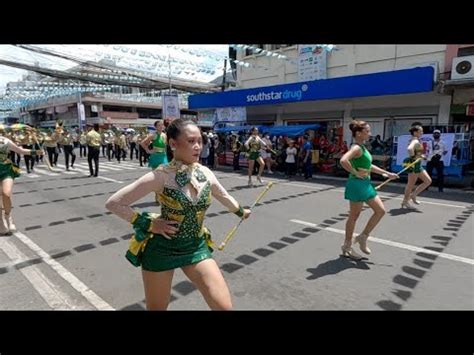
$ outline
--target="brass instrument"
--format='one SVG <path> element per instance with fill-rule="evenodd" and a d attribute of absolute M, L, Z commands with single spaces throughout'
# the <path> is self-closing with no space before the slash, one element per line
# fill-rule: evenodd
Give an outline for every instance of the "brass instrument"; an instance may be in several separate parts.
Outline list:
<path fill-rule="evenodd" d="M 55 130 L 55 131 L 57 134 L 61 134 L 62 135 L 64 131 L 63 126 L 63 121 L 59 119 L 59 120 L 56 121 Z"/>

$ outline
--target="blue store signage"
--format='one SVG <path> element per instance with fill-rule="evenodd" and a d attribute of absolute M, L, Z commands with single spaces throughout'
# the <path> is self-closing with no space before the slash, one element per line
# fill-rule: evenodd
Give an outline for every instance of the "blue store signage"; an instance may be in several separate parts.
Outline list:
<path fill-rule="evenodd" d="M 219 93 L 193 95 L 189 97 L 189 109 L 197 109 L 238 106 L 267 105 L 294 102 L 375 96 L 404 94 L 423 92 L 433 91 L 433 81 L 434 69 L 429 66 L 394 71 L 351 76 L 321 80 L 240 90 L 236 90 Z"/>

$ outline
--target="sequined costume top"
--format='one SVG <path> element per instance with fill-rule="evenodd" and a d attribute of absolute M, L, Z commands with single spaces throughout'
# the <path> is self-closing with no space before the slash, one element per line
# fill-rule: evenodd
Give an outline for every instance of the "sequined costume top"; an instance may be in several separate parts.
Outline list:
<path fill-rule="evenodd" d="M 178 231 L 171 240 L 159 234 L 150 234 L 139 260 L 144 269 L 150 271 L 162 271 L 193 264 L 210 257 L 212 251 L 209 247 L 210 235 L 204 225 L 205 214 L 211 203 L 212 195 L 232 212 L 239 210 L 239 204 L 224 188 L 218 181 L 211 170 L 197 163 L 186 165 L 174 160 L 167 165 L 160 166 L 137 181 L 114 194 L 106 204 L 107 208 L 119 216 L 130 221 L 134 212 L 130 205 L 151 192 L 157 193 L 161 208 L 161 218 L 179 222 Z"/>
<path fill-rule="evenodd" d="M 10 139 L 0 136 L 0 182 L 7 178 L 11 178 L 14 179 L 20 176 L 20 169 L 16 166 L 13 163 L 9 158 L 10 149 L 12 143 Z"/>
<path fill-rule="evenodd" d="M 255 152 L 259 152 L 262 147 L 262 146 L 266 147 L 266 143 L 258 136 L 250 136 L 248 140 L 246 141 L 245 146 L 249 147 L 249 151 L 250 153 Z"/>
<path fill-rule="evenodd" d="M 10 145 L 11 141 L 7 138 L 3 137 L 0 136 L 0 163 L 5 163 L 9 159 Z"/>
<path fill-rule="evenodd" d="M 414 146 L 414 156 L 412 156 L 413 160 L 415 160 L 422 157 L 424 150 L 422 145 L 419 141 L 418 139 L 414 139 L 417 141 Z"/>

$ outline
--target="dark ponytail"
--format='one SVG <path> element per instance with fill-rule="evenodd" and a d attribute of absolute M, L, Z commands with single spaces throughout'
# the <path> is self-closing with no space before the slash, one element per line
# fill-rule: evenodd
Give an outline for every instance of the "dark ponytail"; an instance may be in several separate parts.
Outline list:
<path fill-rule="evenodd" d="M 411 127 L 409 131 L 412 136 L 413 136 L 415 132 L 422 130 L 422 126 L 418 125 L 415 125 Z"/>
<path fill-rule="evenodd" d="M 367 122 L 360 120 L 354 120 L 349 124 L 349 128 L 352 132 L 352 136 L 355 137 L 357 132 L 361 131 L 367 127 Z"/>

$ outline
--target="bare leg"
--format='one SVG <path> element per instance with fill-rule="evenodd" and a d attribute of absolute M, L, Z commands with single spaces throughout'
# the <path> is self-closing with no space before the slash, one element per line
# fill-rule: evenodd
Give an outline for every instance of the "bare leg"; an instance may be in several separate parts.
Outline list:
<path fill-rule="evenodd" d="M 150 271 L 142 270 L 142 276 L 144 284 L 146 306 L 148 310 L 166 310 L 169 304 L 171 290 L 171 286 L 174 273 L 174 270 L 165 271 L 161 272 L 154 272 Z"/>
<path fill-rule="evenodd" d="M 255 161 L 253 160 L 248 160 L 248 173 L 249 179 L 251 179 L 254 167 Z"/>
<path fill-rule="evenodd" d="M 252 180 L 252 176 L 255 163 L 255 161 L 253 160 L 248 160 L 248 184 L 249 186 L 253 186 Z"/>
<path fill-rule="evenodd" d="M 7 178 L 2 181 L 2 188 L 3 208 L 4 208 L 5 214 L 9 215 L 11 212 L 12 204 L 12 200 L 11 200 L 13 184 L 13 179 L 9 178 Z"/>
<path fill-rule="evenodd" d="M 407 184 L 405 188 L 404 198 L 402 204 L 402 206 L 407 205 L 405 206 L 409 207 L 408 201 L 409 201 L 412 191 L 415 185 L 418 178 L 418 174 L 413 173 L 409 173 L 408 175 L 408 179 Z"/>
<path fill-rule="evenodd" d="M 385 214 L 385 209 L 382 201 L 379 196 L 376 196 L 376 197 L 366 202 L 372 209 L 374 212 L 373 214 L 368 221 L 367 224 L 362 233 L 363 234 L 368 236 L 376 226 Z"/>
<path fill-rule="evenodd" d="M 4 218 L 3 203 L 3 198 L 4 197 L 0 196 L 0 235 L 5 235 L 9 233 L 10 231 L 8 225 L 5 220 Z M 2 195 L 2 191 L 0 189 L 0 195 Z M 1 189 L 1 185 L 0 183 L 0 187 Z"/>
<path fill-rule="evenodd" d="M 261 177 L 263 173 L 265 165 L 265 162 L 264 162 L 262 157 L 259 157 L 258 160 L 259 166 L 259 170 L 257 179 L 260 181 L 261 181 Z"/>
<path fill-rule="evenodd" d="M 229 290 L 222 274 L 214 259 L 207 259 L 195 264 L 183 267 L 182 270 L 186 275 L 200 291 L 209 307 L 213 310 L 232 310 L 232 304 Z"/>
<path fill-rule="evenodd" d="M 432 181 L 431 177 L 430 177 L 426 171 L 427 170 L 423 170 L 422 172 L 418 174 L 418 176 L 422 181 L 423 183 L 419 185 L 413 193 L 412 195 L 414 198 L 431 185 Z"/>
<path fill-rule="evenodd" d="M 354 202 L 350 201 L 350 210 L 348 219 L 346 223 L 345 240 L 343 246 L 341 247 L 343 255 L 356 260 L 359 260 L 363 257 L 353 251 L 352 244 L 352 238 L 355 227 L 356 222 L 360 215 L 363 206 L 363 202 Z"/>
<path fill-rule="evenodd" d="M 343 243 L 350 245 L 352 244 L 352 238 L 354 231 L 356 222 L 359 217 L 362 210 L 363 204 L 363 202 L 352 202 L 351 200 L 350 205 L 350 209 L 349 216 L 346 222 L 345 235 L 345 242 Z"/>

